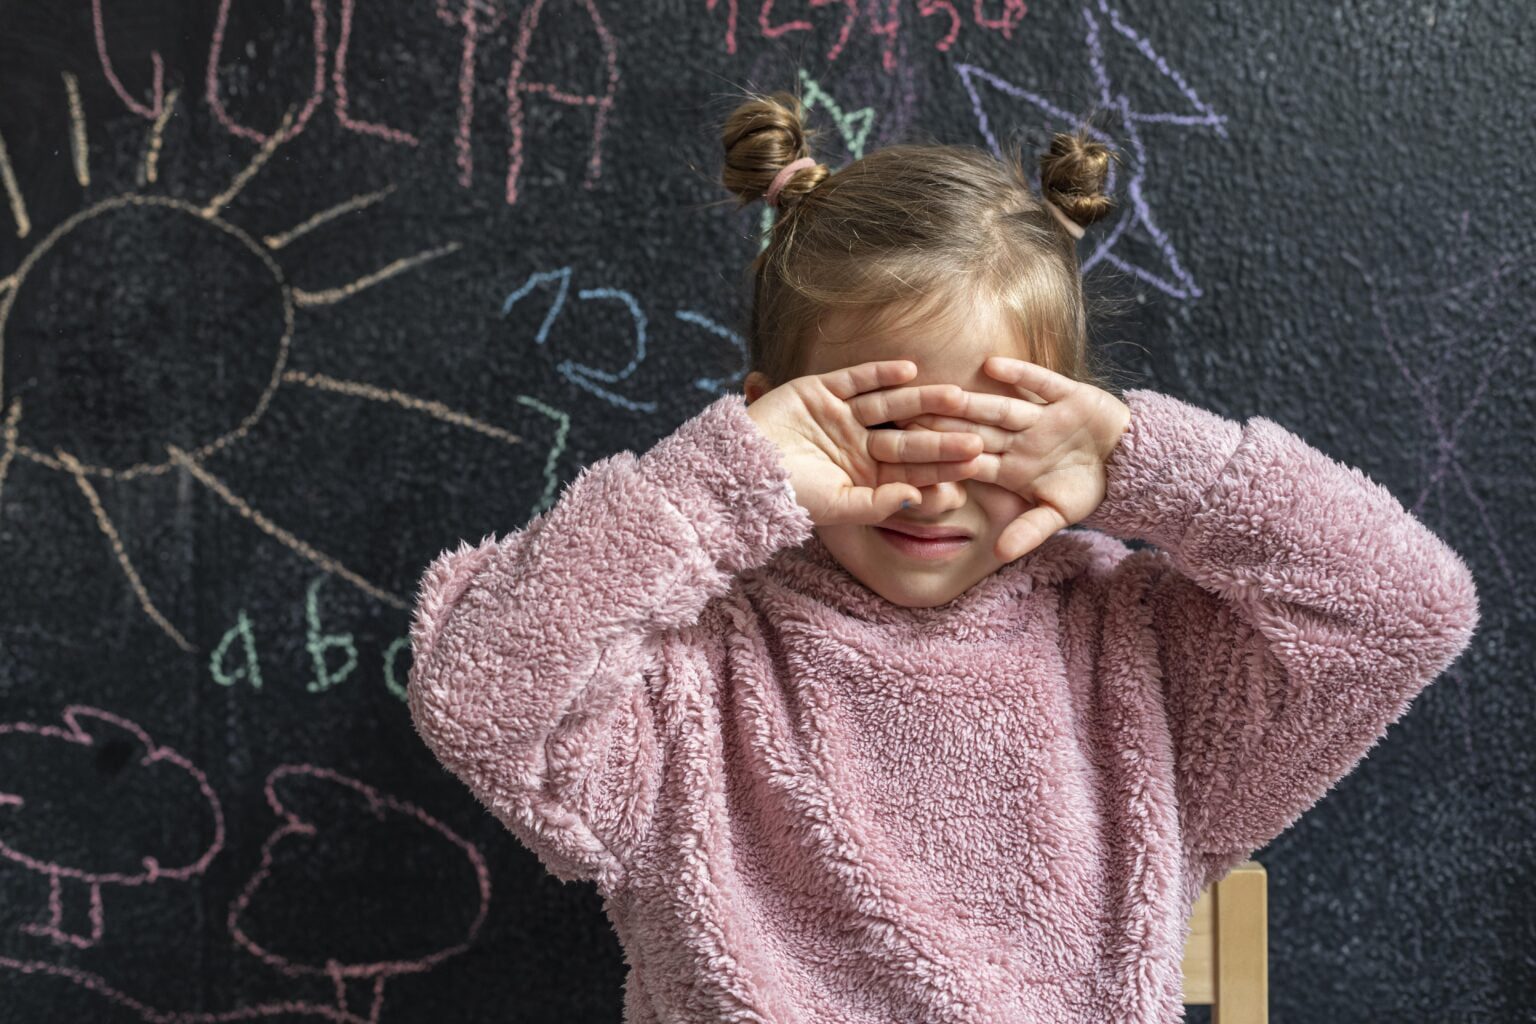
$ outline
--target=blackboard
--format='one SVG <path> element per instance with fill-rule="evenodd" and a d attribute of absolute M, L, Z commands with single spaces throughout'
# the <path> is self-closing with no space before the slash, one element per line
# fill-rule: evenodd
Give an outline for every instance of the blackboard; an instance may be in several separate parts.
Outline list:
<path fill-rule="evenodd" d="M 1118 210 L 1079 243 L 1088 289 L 1125 310 L 1093 328 L 1121 375 L 1237 418 L 1265 414 L 1385 484 L 1470 562 L 1484 603 L 1477 642 L 1324 802 L 1258 856 L 1270 873 L 1272 1007 L 1276 1020 L 1517 1020 L 1536 1014 L 1536 801 L 1533 796 L 1530 577 L 1533 269 L 1536 9 L 1526 3 L 952 2 L 861 4 L 495 0 L 229 3 L 0 0 L 0 1018 L 7 1020 L 619 1020 L 624 960 L 591 886 L 558 883 L 432 757 L 413 732 L 404 700 L 408 611 L 419 573 L 442 548 L 519 528 L 589 461 L 625 448 L 641 451 L 744 376 L 747 265 L 765 211 L 736 208 L 720 186 L 717 126 L 745 88 L 798 90 L 823 131 L 816 157 L 834 168 L 892 141 L 1039 145 L 1087 112 L 1123 158 Z"/>

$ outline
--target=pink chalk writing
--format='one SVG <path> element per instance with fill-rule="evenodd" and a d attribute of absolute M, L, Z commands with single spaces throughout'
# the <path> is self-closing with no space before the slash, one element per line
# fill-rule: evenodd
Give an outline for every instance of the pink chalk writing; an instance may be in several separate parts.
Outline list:
<path fill-rule="evenodd" d="M 903 0 L 886 0 L 868 5 L 870 13 L 867 32 L 882 42 L 882 66 L 887 73 L 896 69 L 896 43 L 903 31 Z M 955 0 L 916 0 L 916 12 L 919 18 L 943 16 L 944 34 L 934 44 L 935 49 L 946 52 L 956 42 L 965 20 Z M 1027 12 L 1027 4 L 1020 0 L 1003 0 L 1000 14 L 993 18 L 984 14 L 985 0 L 972 0 L 969 19 L 977 28 L 999 32 L 1006 40 Z M 761 0 L 756 23 L 764 39 L 779 39 L 792 32 L 816 32 L 818 27 L 817 21 L 800 18 L 789 19 L 775 10 L 777 0 Z M 836 39 L 826 54 L 826 61 L 835 62 L 844 53 L 859 17 L 859 0 L 808 0 L 811 10 L 835 5 L 841 9 L 837 11 Z M 735 54 L 738 48 L 739 0 L 725 0 L 725 49 L 728 54 Z M 715 12 L 720 0 L 706 0 L 707 11 Z"/>
<path fill-rule="evenodd" d="M 128 107 L 141 116 L 152 120 L 160 116 L 164 103 L 163 80 L 163 62 L 159 52 L 152 52 L 151 59 L 153 70 L 152 101 L 149 105 L 141 104 L 132 97 L 117 76 L 107 50 L 101 0 L 92 0 L 92 12 L 94 33 L 98 56 L 109 84 Z"/>

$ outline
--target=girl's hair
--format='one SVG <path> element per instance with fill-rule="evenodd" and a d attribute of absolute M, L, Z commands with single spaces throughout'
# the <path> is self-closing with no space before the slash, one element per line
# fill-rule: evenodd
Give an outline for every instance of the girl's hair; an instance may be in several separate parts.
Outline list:
<path fill-rule="evenodd" d="M 821 330 L 824 314 L 839 313 L 856 336 L 891 324 L 898 316 L 908 324 L 961 325 L 978 302 L 993 302 L 1015 329 L 1022 357 L 1062 374 L 1109 390 L 1103 366 L 1088 345 L 1087 317 L 1075 240 L 1029 184 L 1016 143 L 1007 161 L 971 146 L 903 143 L 879 148 L 835 172 L 820 164 L 800 169 L 785 182 L 777 196 L 778 216 L 765 247 L 749 268 L 753 281 L 749 339 L 749 370 L 763 373 L 774 388 L 803 373 L 812 344 L 832 344 Z M 779 169 L 811 153 L 804 108 L 796 95 L 749 93 L 723 123 L 723 184 L 745 205 L 763 198 Z M 1084 226 L 1111 213 L 1115 201 L 1103 191 L 1114 151 L 1080 130 L 1056 133 L 1039 161 L 1043 192 L 1073 221 Z"/>

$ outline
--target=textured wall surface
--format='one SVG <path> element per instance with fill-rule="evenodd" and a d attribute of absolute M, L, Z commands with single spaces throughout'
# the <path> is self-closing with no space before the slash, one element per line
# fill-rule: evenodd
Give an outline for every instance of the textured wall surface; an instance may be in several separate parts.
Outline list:
<path fill-rule="evenodd" d="M 619 1020 L 624 961 L 593 889 L 557 883 L 434 760 L 413 732 L 404 702 L 407 612 L 421 568 L 444 547 L 522 526 L 587 462 L 623 448 L 644 449 L 743 375 L 744 281 L 763 211 L 723 202 L 715 125 L 739 86 L 801 89 L 821 130 L 816 157 L 833 167 L 895 140 L 1037 148 L 1084 112 L 1121 155 L 1116 211 L 1079 245 L 1090 293 L 1121 305 L 1094 328 L 1123 385 L 1160 388 L 1233 418 L 1266 415 L 1382 483 L 1469 561 L 1483 601 L 1478 638 L 1349 778 L 1258 857 L 1270 871 L 1272 1019 L 1343 1022 L 1536 1020 L 1536 814 L 1531 677 L 1532 400 L 1536 7 L 1526 3 L 992 2 L 857 4 L 491 0 L 228 3 L 0 0 L 0 1005 L 5 1021 L 207 1019 L 228 1013 L 288 1020 Z"/>

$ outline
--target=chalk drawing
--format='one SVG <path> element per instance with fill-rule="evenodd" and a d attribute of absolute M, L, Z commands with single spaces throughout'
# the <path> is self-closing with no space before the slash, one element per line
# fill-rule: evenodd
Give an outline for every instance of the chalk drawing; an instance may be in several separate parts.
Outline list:
<path fill-rule="evenodd" d="M 547 0 L 533 0 L 522 14 L 507 83 L 508 120 L 511 138 L 504 199 L 509 206 L 515 204 L 518 197 L 518 180 L 524 157 L 524 94 L 537 94 L 554 103 L 593 109 L 592 143 L 583 188 L 593 189 L 600 173 L 603 136 L 620 79 L 616 58 L 617 45 L 592 0 L 574 0 L 585 14 L 600 47 L 604 82 L 602 94 L 570 92 L 552 83 L 529 79 L 527 75 L 528 51 Z M 561 33 L 569 38 L 571 28 L 569 18 L 562 18 L 559 22 Z"/>
<path fill-rule="evenodd" d="M 675 315 L 679 319 L 691 323 L 725 340 L 736 349 L 739 357 L 739 367 L 729 378 L 698 377 L 693 380 L 695 388 L 718 395 L 728 390 L 737 390 L 745 377 L 749 356 L 746 340 L 737 332 L 726 327 L 704 314 L 687 310 L 678 310 Z"/>
<path fill-rule="evenodd" d="M 616 405 L 633 411 L 654 412 L 657 402 L 632 399 L 603 386 L 628 379 L 645 359 L 648 319 L 632 293 L 620 289 L 593 288 L 577 291 L 577 298 L 583 301 L 608 300 L 619 302 L 631 318 L 635 331 L 632 357 L 626 365 L 617 371 L 604 370 L 567 359 L 557 365 L 556 370 L 570 382 Z M 531 274 L 525 282 L 507 296 L 502 305 L 503 316 L 509 315 L 513 307 L 548 282 L 557 282 L 554 297 L 534 338 L 536 344 L 543 345 L 564 308 L 569 290 L 570 266 Z"/>
<path fill-rule="evenodd" d="M 153 79 L 151 89 L 153 100 L 147 105 L 139 103 L 127 90 L 116 75 L 112 60 L 108 55 L 101 0 L 92 0 L 92 15 L 95 44 L 103 72 L 112 89 L 130 110 L 142 117 L 153 120 L 161 117 L 164 104 L 163 82 L 164 78 L 164 66 L 159 51 L 152 51 L 150 55 L 153 72 Z"/>
<path fill-rule="evenodd" d="M 310 95 L 295 119 L 291 107 L 276 132 L 269 134 L 236 122 L 223 104 L 219 76 L 228 18 L 232 0 L 220 0 L 216 15 L 205 73 L 205 100 L 217 121 L 232 134 L 263 145 L 284 141 L 302 133 L 324 96 L 328 40 L 323 0 L 309 0 L 311 19 L 311 42 L 313 50 L 313 76 Z"/>
<path fill-rule="evenodd" d="M 0 183 L 5 190 L 17 237 L 26 237 L 30 232 L 31 225 L 25 202 L 8 155 L 3 133 L 0 133 Z M 15 274 L 0 280 L 0 292 L 12 290 L 16 281 Z"/>
<path fill-rule="evenodd" d="M 273 1018 L 376 1024 L 383 1018 L 385 986 L 392 977 L 429 971 L 474 945 L 488 916 L 492 887 L 485 857 L 475 845 L 422 808 L 340 772 L 308 763 L 282 764 L 267 774 L 262 792 L 277 823 L 262 842 L 260 860 L 229 903 L 225 922 L 233 945 L 295 983 L 319 978 L 333 994 L 330 1003 L 284 998 L 249 1005 L 190 1012 L 154 1006 L 98 974 L 47 960 L 0 956 L 0 971 L 62 979 L 145 1022 L 203 1024 L 240 1019 Z M 201 770 L 134 722 L 98 708 L 74 703 L 60 713 L 67 727 L 26 722 L 0 723 L 0 758 L 17 766 L 4 771 L 0 805 L 0 857 L 50 880 L 46 921 L 21 924 L 20 932 L 55 947 L 93 948 L 106 935 L 107 917 L 101 889 L 113 885 L 136 892 L 147 885 L 198 880 L 225 846 L 226 830 L 221 803 Z M 207 820 L 207 838 L 194 838 L 180 863 L 166 864 L 166 838 L 160 819 L 150 814 L 126 835 L 120 829 L 96 842 L 67 842 L 35 826 L 29 836 L 46 835 L 45 844 L 90 852 L 66 864 L 34 838 L 25 849 L 13 834 L 43 815 L 76 832 L 124 815 L 95 807 L 106 801 L 119 808 L 126 802 L 185 816 L 185 806 L 194 805 Z M 372 899 L 351 901 L 352 879 L 370 866 L 343 852 L 360 848 L 387 859 L 392 877 L 418 863 L 420 878 L 402 884 L 454 893 L 434 908 L 431 928 L 398 929 L 395 909 Z M 283 917 L 309 912 L 312 926 L 274 936 L 263 936 L 264 909 L 276 903 Z M 73 899 L 85 899 L 89 933 L 68 930 L 63 924 Z M 99 782 L 97 786 L 60 786 L 58 780 L 82 773 Z M 374 927 L 339 929 L 336 922 L 356 923 L 361 914 L 377 918 Z M 422 950 L 421 934 L 447 935 Z"/>
<path fill-rule="evenodd" d="M 1513 327 L 1490 333 L 1487 324 L 1509 322 L 1490 314 L 1499 302 L 1529 293 L 1529 283 L 1508 272 L 1513 268 L 1524 270 L 1533 265 L 1529 253 L 1504 251 L 1485 266 L 1457 278 L 1457 252 L 1449 253 L 1447 265 L 1425 275 L 1379 281 L 1377 276 L 1394 274 L 1390 267 L 1371 271 L 1354 253 L 1339 253 L 1360 274 L 1381 345 L 1412 394 L 1417 421 L 1433 435 L 1429 443 L 1415 446 L 1423 463 L 1424 480 L 1417 495 L 1405 503 L 1415 516 L 1425 517 L 1429 498 L 1452 487 L 1475 511 L 1486 533 L 1485 540 L 1509 589 L 1519 591 L 1519 577 L 1482 493 L 1487 485 L 1475 463 L 1484 455 L 1475 437 L 1467 438 L 1471 418 L 1486 405 L 1490 385 L 1500 372 L 1510 372 L 1509 359 L 1524 347 L 1528 352 L 1536 332 L 1528 315 Z M 1461 211 L 1456 249 L 1472 248 L 1467 236 L 1471 211 Z M 1469 388 L 1460 382 L 1463 373 L 1474 375 Z M 1428 360 L 1414 353 L 1434 354 Z M 1444 257 L 1437 249 L 1436 264 Z"/>
<path fill-rule="evenodd" d="M 313 661 L 314 676 L 306 685 L 309 692 L 319 692 L 329 689 L 343 681 L 353 672 L 357 664 L 357 648 L 351 633 L 329 634 L 322 632 L 318 604 L 318 590 L 325 580 L 325 575 L 313 579 L 306 591 L 305 611 L 306 621 L 306 647 Z M 328 652 L 333 647 L 340 648 L 347 658 L 340 668 L 334 670 L 329 666 Z"/>
<path fill-rule="evenodd" d="M 337 303 L 460 248 L 456 242 L 392 261 L 376 271 L 333 288 L 307 289 L 294 286 L 273 255 L 295 238 L 389 196 L 394 186 L 353 199 L 311 216 L 293 228 L 258 239 L 222 214 L 282 144 L 293 138 L 294 109 L 287 110 L 277 132 L 264 137 L 258 151 L 223 190 L 203 204 L 135 191 L 113 196 L 67 218 L 25 254 L 17 270 L 0 280 L 0 432 L 0 494 L 19 460 L 72 476 L 146 616 L 183 650 L 194 651 L 196 646 L 158 609 L 95 485 L 95 477 L 123 481 L 181 470 L 259 529 L 324 570 L 395 609 L 408 610 L 410 602 L 361 576 L 255 508 L 206 465 L 209 457 L 245 438 L 267 410 L 279 385 L 296 383 L 310 390 L 386 403 L 471 430 L 506 444 L 522 444 L 520 436 L 438 403 L 359 381 L 350 381 L 288 367 L 297 310 Z M 198 231 L 215 231 L 245 255 L 255 288 L 273 296 L 281 318 L 259 394 L 249 410 L 231 409 L 214 402 L 202 412 L 211 422 L 199 444 L 182 445 L 151 438 L 166 454 L 162 460 L 123 462 L 97 458 L 28 436 L 21 395 L 8 396 L 3 374 L 6 331 L 17 297 L 30 283 L 29 275 L 46 255 L 56 252 L 67 266 L 67 246 L 80 239 L 82 225 L 108 218 L 116 235 L 135 230 L 134 212 L 147 209 L 183 218 Z M 532 514 L 548 506 L 558 489 L 555 466 L 569 427 L 562 413 L 524 395 L 520 401 L 555 420 L 559 428 L 556 445 L 544 459 L 545 488 Z M 0 140 L 0 169 L 20 236 L 28 232 L 25 204 Z M 147 154 L 158 154 L 160 133 L 174 106 L 175 92 L 158 101 Z M 569 363 L 572 380 L 604 379 L 601 372 Z M 154 164 L 147 156 L 138 169 L 142 180 L 154 180 Z M 320 672 L 315 682 L 322 687 L 337 681 L 331 673 Z M 589 292 L 582 299 L 606 297 L 605 293 Z M 242 677 L 232 669 L 228 682 Z M 83 114 L 77 132 L 83 138 Z M 250 660 L 241 672 L 253 672 Z M 256 686 L 260 676 L 246 676 Z"/>
<path fill-rule="evenodd" d="M 341 0 L 341 26 L 334 66 L 332 72 L 332 87 L 335 93 L 335 114 L 338 121 L 347 130 L 380 138 L 393 143 L 415 146 L 419 145 L 417 137 L 402 130 L 374 122 L 362 121 L 350 115 L 350 102 L 346 77 L 346 64 L 351 38 L 353 14 L 356 0 Z"/>
<path fill-rule="evenodd" d="M 264 786 L 268 805 L 281 823 L 262 843 L 260 864 L 230 906 L 227 927 L 238 946 L 288 977 L 315 976 L 329 979 L 336 989 L 338 1009 L 378 1022 L 383 1008 L 384 985 L 391 977 L 428 971 L 472 946 L 485 920 L 491 895 L 490 876 L 483 856 L 475 846 L 422 809 L 339 772 L 308 764 L 287 764 L 272 770 Z M 336 898 L 312 911 L 316 928 L 330 931 L 335 917 L 371 913 L 379 926 L 362 930 L 386 944 L 390 935 L 401 935 L 400 944 L 414 947 L 421 922 L 408 929 L 396 928 L 387 908 L 373 910 L 367 905 L 344 907 L 359 865 L 334 854 L 336 844 L 325 841 L 331 831 L 367 828 L 370 840 L 378 832 L 378 842 L 369 845 L 397 865 L 407 864 L 400 847 L 420 845 L 423 825 L 426 835 L 437 837 L 437 849 L 410 859 L 432 875 L 421 882 L 439 886 L 446 873 L 464 872 L 478 895 L 472 904 L 444 905 L 439 912 L 461 931 L 457 942 L 411 957 L 340 951 L 323 956 L 282 949 L 282 940 L 258 938 L 249 922 L 263 901 L 274 900 L 286 907 L 295 905 L 284 888 L 308 891 L 317 876 L 330 876 L 329 890 Z M 358 982 L 365 1010 L 353 1011 L 347 985 Z M 336 789 L 335 795 L 314 793 L 317 783 Z M 370 824 L 353 823 L 350 818 L 359 816 Z M 398 831 L 398 841 L 387 837 Z"/>
<path fill-rule="evenodd" d="M 385 649 L 383 666 L 384 680 L 387 690 L 403 702 L 408 702 L 408 691 L 406 683 L 408 672 L 401 672 L 398 668 L 400 652 L 411 652 L 411 639 L 408 633 L 398 637 Z"/>
<path fill-rule="evenodd" d="M 21 925 L 21 932 L 84 949 L 94 946 L 104 935 L 107 918 L 101 892 L 104 886 L 133 887 L 199 877 L 224 844 L 225 828 L 221 804 L 203 772 L 175 750 L 156 743 L 142 727 L 127 719 L 92 706 L 73 704 L 61 711 L 65 727 L 27 722 L 0 722 L 0 757 L 7 766 L 0 779 L 0 857 L 48 879 L 48 918 Z M 124 801 L 166 810 L 166 817 L 184 818 L 190 806 L 208 822 L 208 839 L 182 843 L 187 852 L 169 851 L 158 819 L 138 821 L 111 834 L 96 834 L 93 827 L 109 814 L 105 805 L 121 806 Z M 81 934 L 65 927 L 66 904 L 82 899 L 88 903 L 89 933 Z M 58 780 L 83 778 L 101 779 L 101 786 L 60 785 Z M 37 819 L 82 840 L 61 839 L 56 832 L 44 833 Z M 76 851 L 72 862 L 61 861 L 54 847 Z M 18 838 L 25 824 L 29 842 Z"/>
<path fill-rule="evenodd" d="M 83 188 L 90 184 L 85 118 L 76 76 L 64 71 L 62 76 L 66 91 L 71 125 L 70 137 L 72 164 L 77 183 Z"/>
<path fill-rule="evenodd" d="M 311 693 L 325 692 L 341 682 L 357 668 L 358 648 L 352 633 L 325 633 L 321 625 L 318 606 L 318 589 L 328 577 L 321 575 L 313 578 L 306 589 L 305 610 L 305 650 L 310 656 L 314 675 L 306 682 L 306 690 Z M 263 683 L 255 622 L 243 607 L 237 613 L 235 624 L 228 629 L 211 653 L 208 663 L 210 677 L 220 686 L 235 687 L 242 681 L 248 682 L 252 690 L 261 690 Z M 405 674 L 396 668 L 401 650 L 409 651 L 409 634 L 404 634 L 390 643 L 383 653 L 384 684 L 387 690 L 402 701 L 406 699 Z M 331 648 L 340 648 L 347 658 L 339 669 L 330 668 L 328 653 Z"/>
<path fill-rule="evenodd" d="M 882 42 L 882 68 L 889 73 L 897 67 L 896 49 L 904 33 L 902 17 L 905 0 L 884 0 L 868 4 L 869 18 L 866 32 Z M 952 0 L 918 0 L 916 5 L 919 18 L 938 18 L 944 34 L 934 42 L 934 49 L 946 53 L 958 39 L 964 20 L 958 4 Z M 1002 0 L 1000 17 L 987 17 L 983 12 L 984 0 L 974 0 L 970 6 L 970 21 L 977 28 L 998 33 L 1005 39 L 1011 39 L 1013 30 L 1027 13 L 1026 0 Z M 813 9 L 837 5 L 836 38 L 825 56 L 829 63 L 837 61 L 846 51 L 860 14 L 858 0 L 810 0 L 808 6 Z M 755 22 L 763 38 L 778 39 L 794 32 L 818 32 L 818 23 L 802 17 L 791 20 L 775 20 L 777 0 L 759 0 Z M 725 0 L 725 51 L 733 56 L 737 51 L 741 0 Z M 715 13 L 720 0 L 706 0 L 706 12 Z"/>
<path fill-rule="evenodd" d="M 355 212 L 375 203 L 395 192 L 395 186 L 391 184 L 373 193 L 357 196 L 315 214 L 298 225 L 281 233 L 265 235 L 262 239 L 264 245 L 270 250 L 275 251 L 284 247 L 291 242 L 318 227 L 347 213 Z"/>
<path fill-rule="evenodd" d="M 1129 152 L 1097 125 L 1085 125 L 1088 135 L 1114 149 L 1131 170 L 1123 190 L 1118 188 L 1116 164 L 1112 163 L 1107 189 L 1127 199 L 1122 212 L 1111 219 L 1104 237 L 1092 241 L 1092 251 L 1080 261 L 1083 274 L 1102 261 L 1116 267 L 1147 284 L 1177 298 L 1200 298 L 1204 293 L 1181 262 L 1172 240 L 1157 224 L 1144 188 L 1151 162 L 1136 125 L 1143 122 L 1210 128 L 1227 139 L 1226 118 L 1216 113 L 1140 33 L 1127 24 L 1105 0 L 1097 0 L 1097 10 L 1084 6 L 1085 44 L 1103 108 L 1114 112 L 1129 142 Z M 1101 14 L 1114 30 L 1133 44 L 1140 57 L 1149 61 L 1198 113 L 1141 110 L 1133 108 L 1130 97 L 1118 90 L 1109 68 L 1103 41 Z M 1080 116 L 975 64 L 961 63 L 956 68 L 969 95 L 979 130 L 993 153 L 1002 156 L 1002 148 L 985 109 L 982 87 L 1043 111 L 1052 130 L 1072 130 L 1081 120 Z M 1169 268 L 1166 276 L 1135 264 L 1116 253 L 1117 244 L 1131 228 L 1138 228 L 1150 238 Z"/>
<path fill-rule="evenodd" d="M 473 168 L 472 147 L 472 131 L 476 58 L 480 36 L 493 34 L 504 21 L 499 4 L 488 0 L 461 0 L 457 14 L 450 9 L 450 0 L 435 0 L 437 18 L 462 32 L 458 83 L 459 108 L 455 139 L 460 186 L 467 188 L 471 185 Z"/>
<path fill-rule="evenodd" d="M 155 183 L 158 179 L 158 162 L 163 143 L 163 135 L 164 127 L 175 107 L 180 90 L 173 90 L 166 96 L 163 108 L 152 124 L 150 132 L 146 136 L 142 156 L 137 175 L 137 185 L 141 188 Z"/>
<path fill-rule="evenodd" d="M 210 673 L 215 682 L 224 686 L 234 686 L 242 679 L 248 680 L 252 689 L 261 690 L 262 678 L 255 638 L 254 624 L 245 610 L 241 608 L 237 615 L 237 622 L 224 635 L 211 653 L 209 660 Z M 240 659 L 231 659 L 230 649 L 235 643 L 239 644 Z"/>
<path fill-rule="evenodd" d="M 343 130 L 397 145 L 420 148 L 420 137 L 415 131 L 355 117 L 347 66 L 354 39 L 355 0 L 339 0 L 339 21 L 333 53 L 326 0 L 314 0 L 290 6 L 307 14 L 310 56 L 306 96 L 294 117 L 271 132 L 240 122 L 226 104 L 222 82 L 232 0 L 218 0 L 203 70 L 203 97 L 216 122 L 230 134 L 259 145 L 303 134 L 330 94 L 329 110 Z M 601 173 L 604 138 L 620 80 L 616 41 L 594 0 L 571 0 L 589 29 L 603 85 L 596 91 L 586 92 L 534 77 L 529 54 L 541 26 L 547 0 L 531 0 L 519 14 L 506 83 L 506 119 L 509 133 L 504 198 L 508 206 L 518 202 L 520 176 L 527 151 L 526 126 L 529 97 L 593 113 L 583 187 L 593 189 Z M 459 186 L 469 189 L 473 180 L 473 135 L 476 67 L 483 41 L 508 21 L 501 4 L 490 0 L 434 0 L 434 17 L 458 33 L 458 103 L 454 141 Z M 170 104 L 164 89 L 165 68 L 160 53 L 152 52 L 153 79 L 150 102 L 141 102 L 121 83 L 108 50 L 101 0 L 91 0 L 98 61 L 111 88 L 127 109 L 158 126 L 164 126 Z M 563 37 L 572 33 L 571 14 L 562 10 L 559 16 L 544 23 L 546 33 L 556 24 Z M 148 158 L 139 185 L 154 183 L 154 161 Z M 287 7 L 276 17 L 294 16 Z M 408 86 L 394 83 L 397 92 Z"/>

